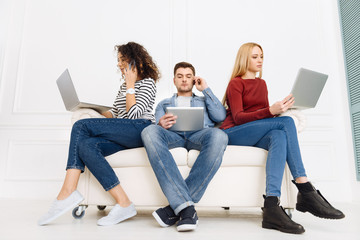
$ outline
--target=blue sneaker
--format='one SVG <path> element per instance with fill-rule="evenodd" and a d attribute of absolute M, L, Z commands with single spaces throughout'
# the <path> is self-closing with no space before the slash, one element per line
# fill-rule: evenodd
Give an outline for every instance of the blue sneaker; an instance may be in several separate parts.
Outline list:
<path fill-rule="evenodd" d="M 168 227 L 173 225 L 178 221 L 180 217 L 176 215 L 175 214 L 173 210 L 170 206 L 165 206 L 167 207 L 157 209 L 157 210 L 152 213 L 153 216 L 162 227 Z"/>
<path fill-rule="evenodd" d="M 198 217 L 195 209 L 194 206 L 189 206 L 181 211 L 179 214 L 180 215 L 180 219 L 178 223 L 177 224 L 177 230 L 180 232 L 187 231 L 191 231 L 196 229 L 198 222 Z"/>

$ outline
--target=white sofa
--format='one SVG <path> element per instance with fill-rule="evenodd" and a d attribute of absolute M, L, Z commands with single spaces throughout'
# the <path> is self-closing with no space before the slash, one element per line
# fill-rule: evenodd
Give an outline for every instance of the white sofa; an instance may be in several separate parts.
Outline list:
<path fill-rule="evenodd" d="M 262 196 L 265 191 L 265 168 L 267 151 L 256 147 L 234 146 L 227 146 L 223 159 L 222 164 L 220 168 L 209 185 L 201 201 L 195 206 L 218 207 L 222 207 L 226 209 L 230 207 L 255 207 L 260 208 L 263 204 L 263 200 Z M 138 207 L 157 207 L 169 205 L 167 200 L 163 194 L 148 160 L 145 148 L 139 148 L 120 151 L 111 155 L 106 158 L 114 170 L 119 179 L 122 186 L 128 195 L 131 201 Z M 116 204 L 113 199 L 102 187 L 93 175 L 86 169 L 79 179 L 78 190 L 82 193 L 85 199 L 78 208 L 74 208 L 73 216 L 79 218 L 83 216 L 85 208 L 89 205 L 97 205 L 99 209 Z M 188 152 L 185 148 L 176 148 L 170 150 L 184 178 L 187 176 L 199 153 L 196 149 Z M 283 178 L 281 202 L 282 206 L 287 209 L 293 209 L 295 205 L 296 190 L 291 181 L 292 177 L 287 167 Z M 74 122 L 80 119 L 94 117 L 102 117 L 98 113 L 90 109 L 81 109 L 73 113 L 72 121 Z M 305 119 L 301 112 L 293 110 L 286 113 L 293 118 L 298 130 L 303 130 L 305 123 Z"/>

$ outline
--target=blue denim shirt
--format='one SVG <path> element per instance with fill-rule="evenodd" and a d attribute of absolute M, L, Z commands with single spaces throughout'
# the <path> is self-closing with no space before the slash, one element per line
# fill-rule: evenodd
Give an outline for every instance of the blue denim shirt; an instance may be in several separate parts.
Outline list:
<path fill-rule="evenodd" d="M 224 107 L 218 99 L 213 93 L 210 88 L 207 88 L 202 91 L 204 97 L 200 97 L 193 94 L 190 106 L 193 107 L 204 107 L 204 128 L 214 127 L 215 123 L 222 122 L 226 117 L 226 111 Z M 172 97 L 162 100 L 157 106 L 155 111 L 156 125 L 164 114 L 165 115 L 167 107 L 177 107 L 177 94 L 175 93 Z"/>

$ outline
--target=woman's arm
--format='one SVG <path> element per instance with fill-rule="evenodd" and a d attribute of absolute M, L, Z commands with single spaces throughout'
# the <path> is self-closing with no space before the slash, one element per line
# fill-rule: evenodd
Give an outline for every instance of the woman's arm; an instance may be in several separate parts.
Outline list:
<path fill-rule="evenodd" d="M 113 118 L 113 116 L 111 112 L 109 111 L 107 111 L 100 114 L 104 116 L 107 118 Z"/>
<path fill-rule="evenodd" d="M 127 91 L 129 89 L 134 89 L 135 87 L 135 83 L 138 77 L 137 73 L 137 69 L 135 68 L 131 69 L 127 68 L 125 70 L 125 75 L 126 87 Z M 129 111 L 134 104 L 135 106 L 136 102 L 135 93 L 133 94 L 126 94 L 126 111 L 129 112 Z"/>
<path fill-rule="evenodd" d="M 253 121 L 258 120 L 265 118 L 273 117 L 273 116 L 270 112 L 269 107 L 264 108 L 256 110 L 256 111 L 249 112 L 245 112 L 244 110 L 243 103 L 244 105 L 243 98 L 243 89 L 244 91 L 243 85 L 235 80 L 230 82 L 227 91 L 227 97 L 228 105 L 231 110 L 232 117 L 235 124 L 238 125 Z"/>
<path fill-rule="evenodd" d="M 284 113 L 290 108 L 292 107 L 295 101 L 294 102 L 294 98 L 292 94 L 290 94 L 281 101 L 275 102 L 269 109 L 272 115 L 278 115 Z"/>
<path fill-rule="evenodd" d="M 154 103 L 155 99 L 156 92 L 156 88 L 155 81 L 151 79 L 145 79 L 141 84 L 134 97 L 135 98 L 136 98 L 135 104 L 133 104 L 127 113 L 129 119 L 136 119 L 140 117 L 149 107 L 150 105 Z"/>

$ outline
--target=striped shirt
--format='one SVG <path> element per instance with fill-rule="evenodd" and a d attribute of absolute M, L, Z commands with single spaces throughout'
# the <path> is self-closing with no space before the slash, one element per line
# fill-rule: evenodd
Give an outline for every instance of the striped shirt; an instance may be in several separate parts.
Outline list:
<path fill-rule="evenodd" d="M 110 111 L 114 118 L 137 119 L 147 119 L 152 121 L 152 123 L 155 123 L 155 118 L 153 112 L 153 106 L 155 101 L 156 89 L 155 80 L 148 78 L 147 79 L 143 79 L 135 82 L 135 95 L 136 103 L 130 108 L 128 112 L 126 110 L 126 81 L 121 85 L 117 96 L 114 102 L 113 107 Z"/>

